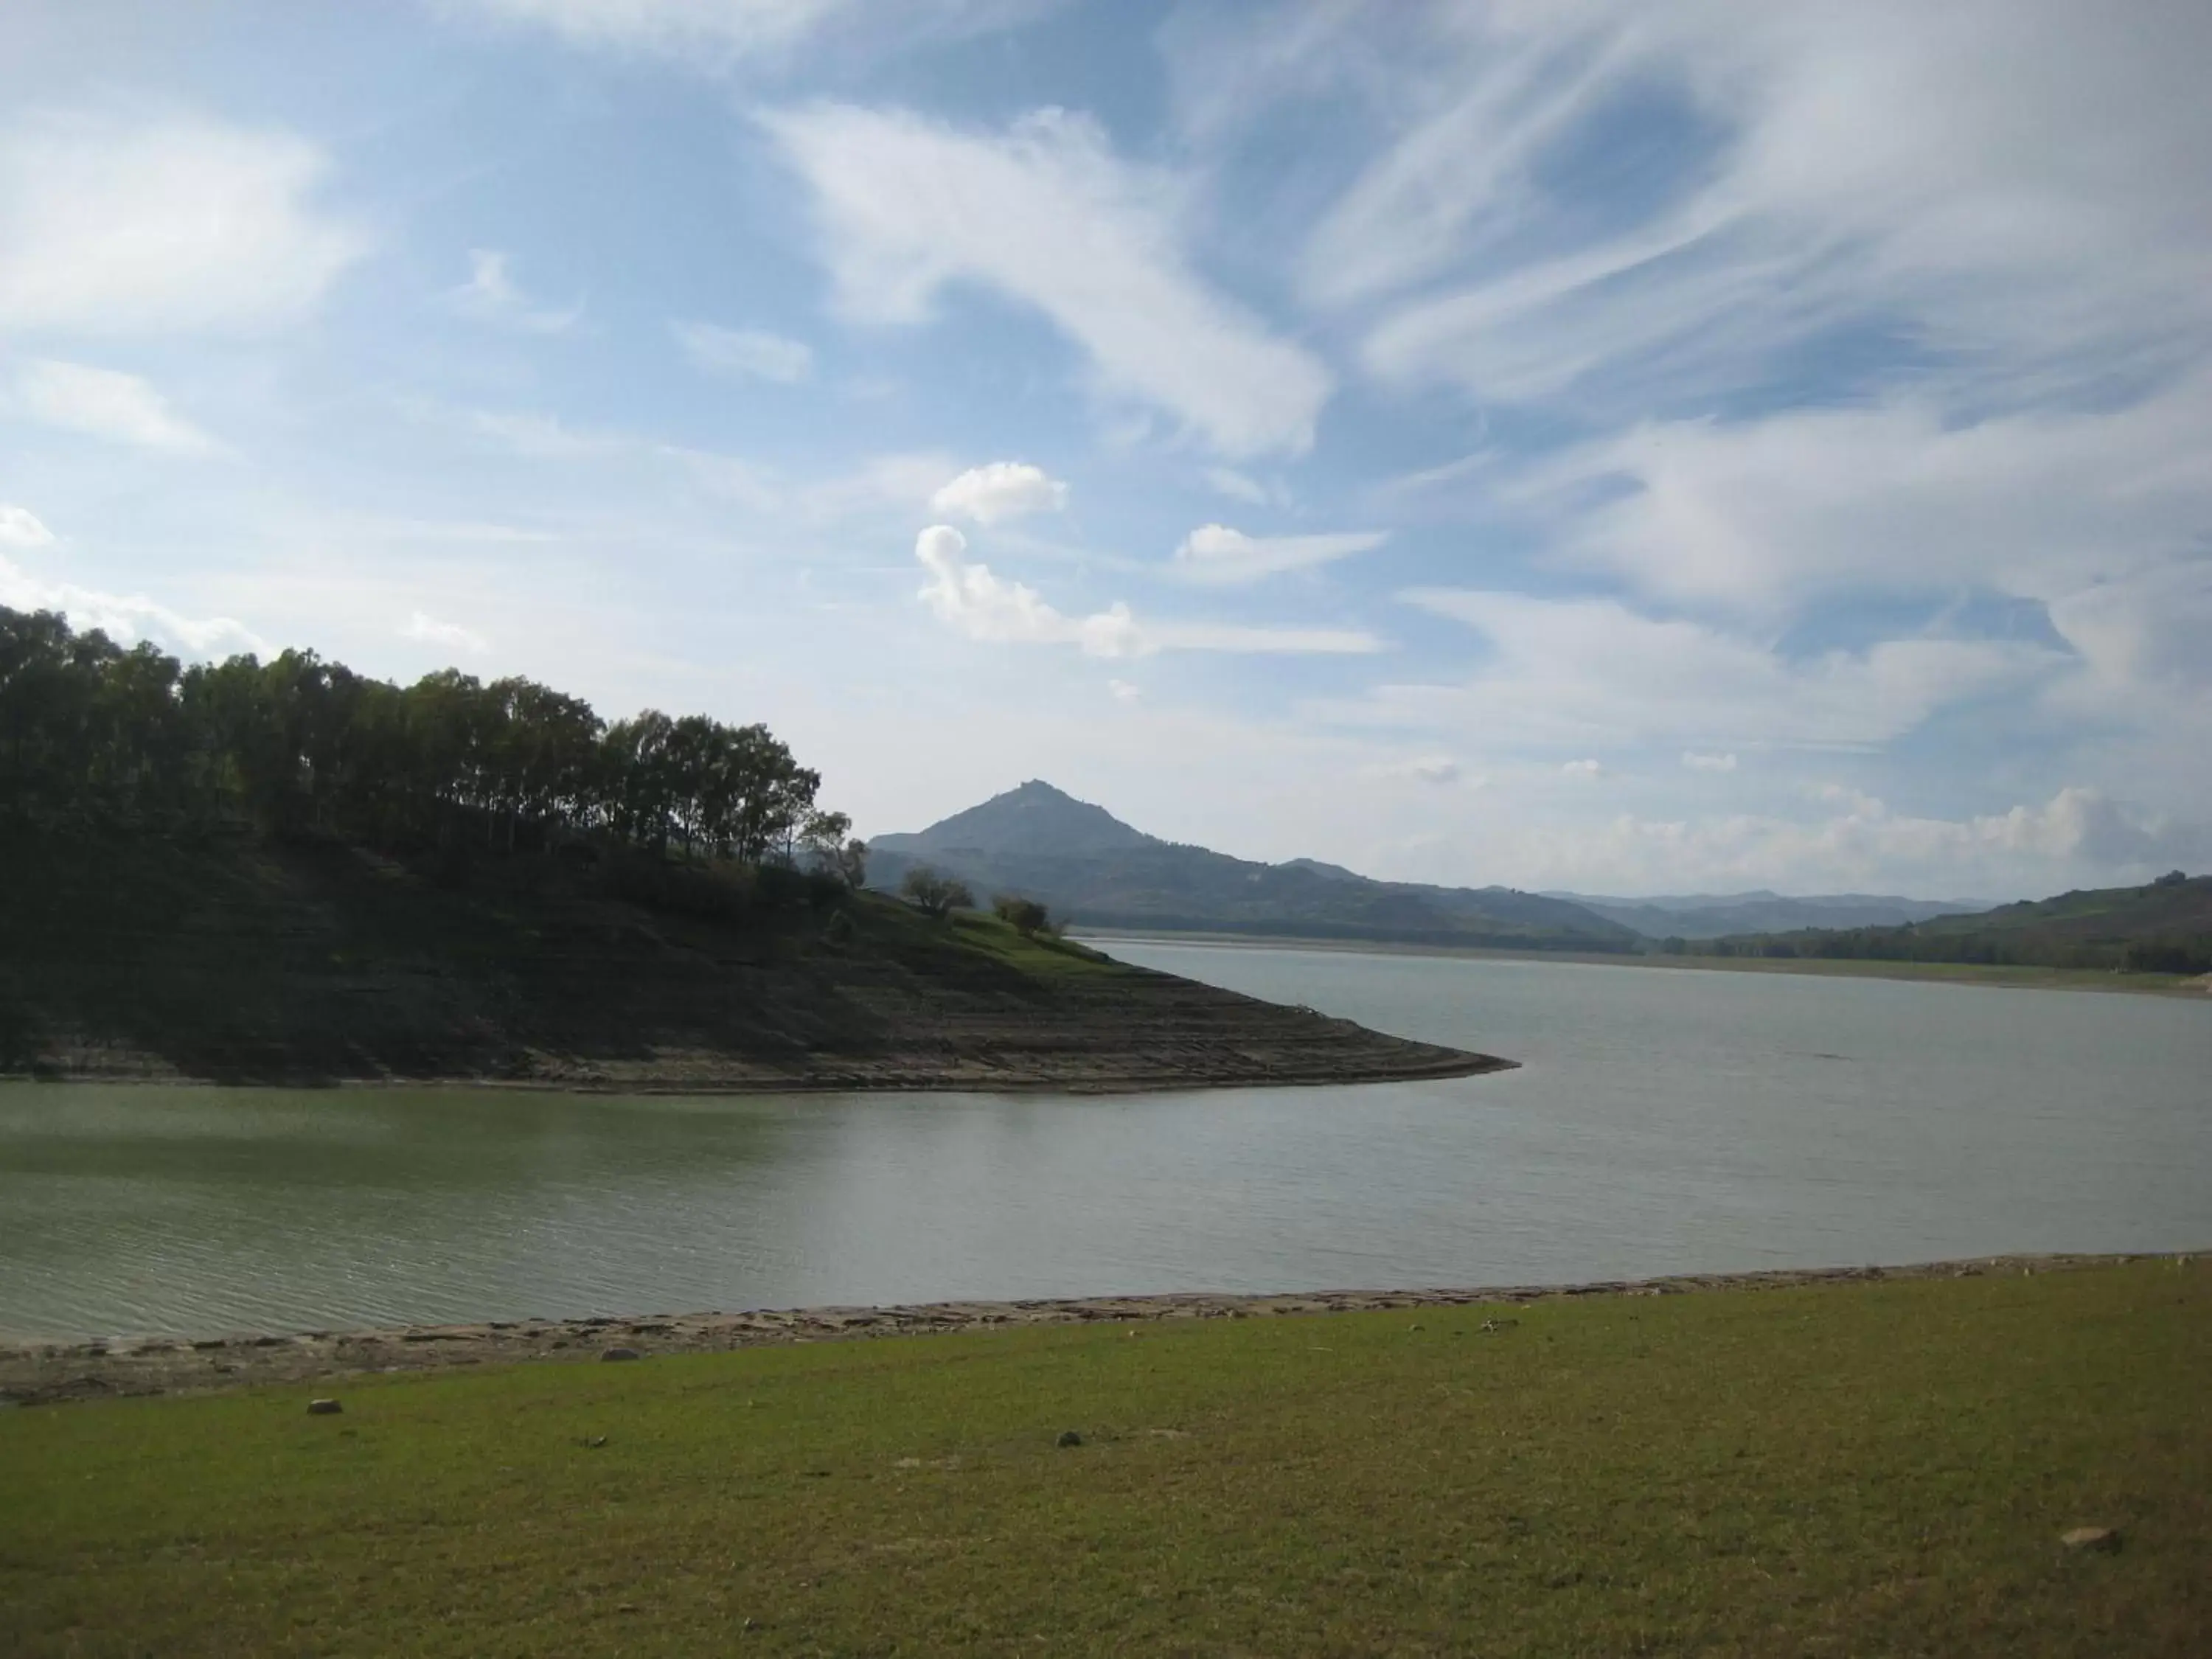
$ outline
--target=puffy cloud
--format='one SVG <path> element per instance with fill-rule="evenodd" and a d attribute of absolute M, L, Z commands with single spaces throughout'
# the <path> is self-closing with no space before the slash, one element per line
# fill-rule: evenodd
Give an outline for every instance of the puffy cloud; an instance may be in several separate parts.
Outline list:
<path fill-rule="evenodd" d="M 459 623 L 439 620 L 418 610 L 412 612 L 407 623 L 398 630 L 402 637 L 419 642 L 435 645 L 475 655 L 485 654 L 490 648 L 489 641 L 481 634 Z"/>
<path fill-rule="evenodd" d="M 734 330 L 703 322 L 683 321 L 670 325 L 676 338 L 693 363 L 709 371 L 793 386 L 811 378 L 814 354 L 805 343 L 761 330 Z"/>
<path fill-rule="evenodd" d="M 125 373 L 55 360 L 36 360 L 25 366 L 15 378 L 8 406 L 20 415 L 48 426 L 118 442 L 180 453 L 207 453 L 219 447 L 205 434 L 173 413 L 161 393 L 143 379 Z"/>
<path fill-rule="evenodd" d="M 0 546 L 27 550 L 50 545 L 56 540 L 53 534 L 44 523 L 27 508 L 9 503 L 0 503 Z"/>
<path fill-rule="evenodd" d="M 1595 758 L 1583 758 L 1565 762 L 1560 768 L 1562 774 L 1570 777 L 1594 779 L 1601 774 L 1602 769 L 1601 763 Z"/>
<path fill-rule="evenodd" d="M 1312 568 L 1378 547 L 1387 539 L 1387 532 L 1358 532 L 1256 538 L 1218 523 L 1194 529 L 1177 549 L 1175 556 L 1177 571 L 1189 580 L 1213 585 L 1240 585 L 1285 572 Z"/>
<path fill-rule="evenodd" d="M 564 308 L 544 306 L 528 296 L 507 274 L 507 255 L 497 251 L 477 249 L 470 252 L 471 280 L 448 294 L 447 301 L 461 315 L 496 326 L 528 333 L 554 334 L 568 331 L 580 318 L 584 308 L 580 301 Z"/>
<path fill-rule="evenodd" d="M 100 629 L 125 645 L 145 638 L 187 657 L 202 659 L 241 651 L 266 653 L 270 647 L 242 623 L 228 617 L 191 617 L 140 594 L 120 594 L 70 583 L 49 583 L 38 579 L 0 556 L 0 605 L 23 611 L 59 611 L 79 629 Z"/>
<path fill-rule="evenodd" d="M 1207 288 L 1187 266 L 1175 244 L 1176 185 L 1120 161 L 1094 121 L 1059 110 L 1037 111 L 1002 134 L 973 134 L 910 114 L 822 103 L 763 117 L 786 157 L 813 189 L 828 258 L 844 311 L 860 320 L 897 325 L 923 321 L 947 284 L 975 283 L 1036 309 L 1085 350 L 1104 393 L 1159 407 L 1230 456 L 1306 450 L 1333 380 L 1319 362 Z"/>
<path fill-rule="evenodd" d="M 938 513 L 962 516 L 985 526 L 1040 512 L 1055 512 L 1066 508 L 1069 487 L 1031 464 L 1015 462 L 994 462 L 963 471 L 941 486 L 931 496 L 930 507 Z"/>
<path fill-rule="evenodd" d="M 921 532 L 915 554 L 931 578 L 918 594 L 939 619 L 975 640 L 1000 642 L 1074 644 L 1089 655 L 1109 658 L 1139 656 L 1171 649 L 1259 653 L 1361 653 L 1380 648 L 1376 638 L 1360 630 L 1261 627 L 1196 623 L 1139 624 L 1124 602 L 1081 617 L 1061 614 L 1027 585 L 998 577 L 987 565 L 965 560 L 966 538 L 950 526 L 934 526 Z"/>
<path fill-rule="evenodd" d="M 312 198 L 327 168 L 319 151 L 295 136 L 175 113 L 134 120 L 112 112 L 27 116 L 0 133 L 0 331 L 58 331 L 95 336 L 204 329 L 256 332 L 294 320 L 313 307 L 336 276 L 365 249 L 366 240 L 356 227 L 315 207 Z"/>
<path fill-rule="evenodd" d="M 1109 693 L 1116 702 L 1126 704 L 1135 703 L 1142 698 L 1141 688 L 1135 684 L 1118 678 L 1108 680 Z"/>
<path fill-rule="evenodd" d="M 1738 768 L 1738 757 L 1734 753 L 1712 753 L 1687 750 L 1681 757 L 1681 764 L 1688 769 L 1710 773 L 1734 773 Z"/>
<path fill-rule="evenodd" d="M 924 530 L 916 541 L 915 556 L 931 576 L 920 595 L 940 619 L 975 640 L 1031 643 L 1076 643 L 1089 654 L 1109 657 L 1139 654 L 1141 650 L 1133 616 L 1125 604 L 1080 618 L 1062 615 L 1026 585 L 999 579 L 987 565 L 965 562 L 966 538 L 951 526 L 939 526 Z"/>
<path fill-rule="evenodd" d="M 1792 662 L 1763 646 L 1694 621 L 1647 617 L 1612 599 L 1551 599 L 1477 590 L 1427 589 L 1403 596 L 1429 611 L 1464 622 L 1486 636 L 1491 653 L 1475 675 L 1458 685 L 1383 687 L 1351 715 L 1372 719 L 1431 719 L 1520 745 L 1630 744 L 1664 741 L 1822 747 L 1876 745 L 1912 730 L 1948 703 L 2021 686 L 2053 672 L 2061 660 L 2054 652 L 2011 642 L 1942 639 L 1887 640 L 1861 653 L 1833 652 Z"/>

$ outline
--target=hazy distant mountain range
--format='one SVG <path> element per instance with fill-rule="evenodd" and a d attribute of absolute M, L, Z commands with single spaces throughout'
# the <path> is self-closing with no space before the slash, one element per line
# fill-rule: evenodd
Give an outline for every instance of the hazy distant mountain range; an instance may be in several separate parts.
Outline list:
<path fill-rule="evenodd" d="M 1650 938 L 1711 939 L 1740 934 L 1788 932 L 1809 928 L 1846 928 L 1902 926 L 1946 915 L 1978 913 L 1990 908 L 1986 902 L 1916 900 L 1900 896 L 1852 894 L 1792 897 L 1761 890 L 1741 893 L 1625 898 L 1562 892 L 1549 893 Z"/>
<path fill-rule="evenodd" d="M 1009 891 L 1042 900 L 1056 915 L 1080 925 L 1528 949 L 1630 951 L 1668 935 L 1686 939 L 1800 927 L 1884 926 L 1975 907 L 1861 896 L 1795 900 L 1768 893 L 1632 900 L 1378 881 L 1309 858 L 1268 865 L 1154 837 L 1042 781 L 1033 781 L 916 833 L 879 836 L 871 842 L 871 884 L 894 889 L 909 868 L 924 864 L 967 881 L 981 899 Z"/>

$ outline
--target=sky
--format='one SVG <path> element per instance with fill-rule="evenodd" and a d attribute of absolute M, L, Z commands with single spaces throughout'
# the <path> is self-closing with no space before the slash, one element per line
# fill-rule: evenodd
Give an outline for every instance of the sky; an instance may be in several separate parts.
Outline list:
<path fill-rule="evenodd" d="M 1711 0 L 1302 1 L 880 0 L 10 0 L 0 11 L 0 599 L 199 659 L 298 647 L 401 681 L 442 666 L 545 680 L 618 717 L 647 706 L 770 725 L 865 833 L 912 829 L 1037 776 L 1161 836 L 1271 860 L 1311 855 L 1390 878 L 1610 893 L 1843 890 L 2002 900 L 2212 865 L 2212 9 L 2197 0 Z"/>

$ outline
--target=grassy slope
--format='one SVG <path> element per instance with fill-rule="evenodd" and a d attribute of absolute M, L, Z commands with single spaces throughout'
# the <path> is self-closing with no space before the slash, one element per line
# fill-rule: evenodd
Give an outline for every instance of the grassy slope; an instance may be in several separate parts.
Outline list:
<path fill-rule="evenodd" d="M 0 1649 L 31 1654 L 925 1652 L 2200 1654 L 2212 1650 L 2211 1269 L 2158 1261 L 2057 1274 L 1537 1303 L 1488 1334 L 1480 1310 L 1073 1329 L 800 1346 L 613 1365 L 551 1365 L 345 1384 L 343 1417 L 306 1418 L 300 1389 L 12 1412 L 0 1417 Z M 2057 1534 L 2087 1522 L 2124 1529 L 2118 1555 L 2067 1555 Z"/>
<path fill-rule="evenodd" d="M 1080 946 L 1021 937 L 986 915 L 935 923 L 890 900 L 862 895 L 841 924 L 802 905 L 716 917 L 623 896 L 662 879 L 658 869 L 579 866 L 557 859 L 490 860 L 445 881 L 343 847 L 135 836 L 27 837 L 0 837 L 9 880 L 0 933 L 0 1068 L 183 1075 L 241 1082 L 490 1077 L 561 1083 L 910 1085 L 1039 1081 L 1269 1081 L 1277 1073 L 1358 1075 L 1417 1058 L 1416 1049 L 1352 1027 L 1106 961 Z"/>

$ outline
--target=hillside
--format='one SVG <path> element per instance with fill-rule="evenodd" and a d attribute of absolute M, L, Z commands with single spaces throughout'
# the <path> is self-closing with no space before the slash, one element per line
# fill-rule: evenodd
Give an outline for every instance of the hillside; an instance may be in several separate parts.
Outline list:
<path fill-rule="evenodd" d="M 1699 953 L 1977 963 L 2188 974 L 2212 972 L 2212 877 L 2187 878 L 2179 871 L 2144 886 L 2072 891 L 2050 899 L 2009 904 L 1978 914 L 1948 915 L 1906 926 L 1766 933 L 1715 940 L 1698 947 Z"/>
<path fill-rule="evenodd" d="M 1917 900 L 1894 896 L 1856 894 L 1788 896 L 1763 890 L 1741 893 L 1622 898 L 1557 891 L 1547 896 L 1569 901 L 1650 939 L 1697 939 L 1816 928 L 1827 929 L 1898 926 L 1987 909 L 1986 902 Z"/>
<path fill-rule="evenodd" d="M 1033 781 L 916 833 L 881 836 L 870 843 L 870 877 L 878 887 L 894 888 L 908 870 L 923 864 L 963 879 L 981 896 L 1010 891 L 1042 900 L 1060 917 L 1085 926 L 1415 943 L 1471 947 L 1622 951 L 1638 948 L 1632 931 L 1568 902 L 1499 887 L 1473 890 L 1377 881 L 1307 859 L 1273 866 L 1152 837 L 1042 781 Z"/>
<path fill-rule="evenodd" d="M 778 871 L 717 872 L 623 849 L 573 843 L 555 853 L 398 860 L 335 839 L 42 830 L 0 828 L 0 1073 L 98 1079 L 185 1079 L 258 1084 L 458 1079 L 609 1089 L 1043 1088 L 1091 1090 L 1357 1080 L 1465 1074 L 1499 1064 L 1126 965 L 972 914 L 933 922 L 899 902 Z"/>

